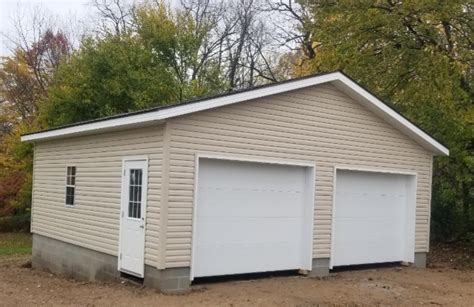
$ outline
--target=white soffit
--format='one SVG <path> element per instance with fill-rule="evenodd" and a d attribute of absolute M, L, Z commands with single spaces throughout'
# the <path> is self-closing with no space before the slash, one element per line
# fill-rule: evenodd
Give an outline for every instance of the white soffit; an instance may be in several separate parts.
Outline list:
<path fill-rule="evenodd" d="M 100 132 L 115 129 L 138 126 L 148 123 L 163 121 L 170 118 L 223 106 L 290 91 L 325 83 L 332 83 L 345 93 L 355 99 L 412 138 L 425 148 L 439 155 L 449 155 L 449 150 L 426 133 L 370 93 L 341 72 L 328 73 L 267 86 L 245 91 L 189 103 L 164 108 L 151 111 L 84 123 L 51 130 L 47 130 L 21 136 L 21 141 L 34 141 Z"/>

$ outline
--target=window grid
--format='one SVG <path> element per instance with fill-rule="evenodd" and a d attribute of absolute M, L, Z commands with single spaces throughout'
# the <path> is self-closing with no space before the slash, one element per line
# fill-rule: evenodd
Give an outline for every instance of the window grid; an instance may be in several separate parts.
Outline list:
<path fill-rule="evenodd" d="M 68 166 L 67 168 L 66 181 L 66 195 L 65 204 L 69 206 L 74 206 L 75 196 L 75 185 L 76 167 L 74 166 Z"/>
<path fill-rule="evenodd" d="M 141 213 L 142 191 L 142 169 L 130 169 L 129 193 L 128 214 L 128 218 L 132 218 L 141 219 Z"/>

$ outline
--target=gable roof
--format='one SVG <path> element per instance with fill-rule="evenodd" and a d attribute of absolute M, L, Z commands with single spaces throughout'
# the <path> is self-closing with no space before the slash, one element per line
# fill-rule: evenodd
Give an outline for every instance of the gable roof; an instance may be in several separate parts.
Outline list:
<path fill-rule="evenodd" d="M 434 138 L 383 102 L 348 76 L 340 71 L 334 71 L 270 84 L 211 97 L 193 100 L 177 104 L 164 106 L 87 121 L 22 135 L 21 141 L 35 141 L 102 132 L 119 128 L 130 128 L 160 122 L 170 118 L 201 111 L 259 98 L 326 83 L 330 83 L 375 113 L 413 139 L 424 148 L 438 155 L 449 155 L 449 150 Z"/>

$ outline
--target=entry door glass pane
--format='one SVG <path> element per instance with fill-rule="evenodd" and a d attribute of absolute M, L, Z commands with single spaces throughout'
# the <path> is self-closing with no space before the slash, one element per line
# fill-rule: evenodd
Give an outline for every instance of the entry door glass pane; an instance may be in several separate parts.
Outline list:
<path fill-rule="evenodd" d="M 129 188 L 129 194 L 128 217 L 130 218 L 134 218 L 141 219 L 141 213 L 142 191 L 142 178 L 143 174 L 142 169 L 130 169 Z"/>

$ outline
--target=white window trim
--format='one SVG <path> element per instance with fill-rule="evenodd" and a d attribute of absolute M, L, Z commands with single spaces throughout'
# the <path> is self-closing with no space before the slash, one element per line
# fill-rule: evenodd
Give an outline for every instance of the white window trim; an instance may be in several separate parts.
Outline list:
<path fill-rule="evenodd" d="M 72 185 L 68 184 L 68 168 L 73 167 L 76 169 L 76 173 L 77 172 L 77 167 L 74 165 L 66 165 L 65 172 L 65 196 L 64 201 L 65 207 L 72 208 L 76 207 L 75 206 L 76 200 L 75 194 L 76 195 L 76 185 L 77 184 Z M 74 188 L 74 201 L 72 205 L 71 204 L 67 204 L 67 188 L 70 187 Z M 76 174 L 74 176 L 75 180 L 73 181 L 76 183 Z"/>

